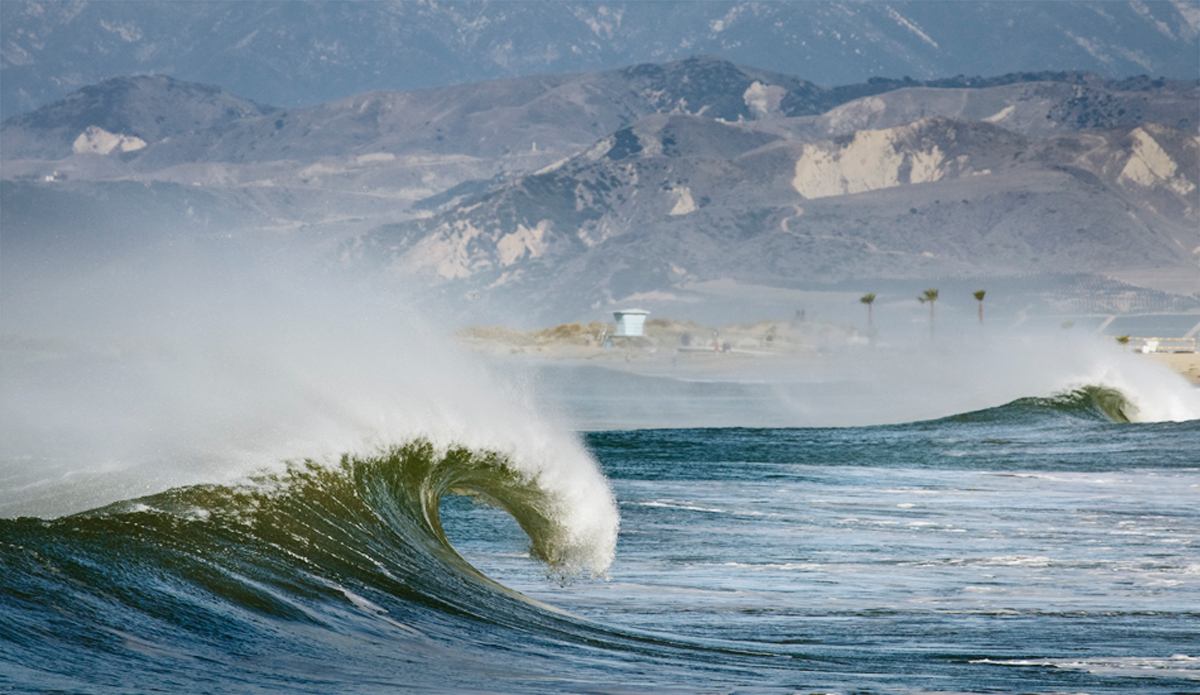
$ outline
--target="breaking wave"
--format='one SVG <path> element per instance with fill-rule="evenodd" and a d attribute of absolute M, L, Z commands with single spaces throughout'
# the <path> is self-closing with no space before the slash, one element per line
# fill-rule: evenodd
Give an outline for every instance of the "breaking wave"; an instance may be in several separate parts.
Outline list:
<path fill-rule="evenodd" d="M 308 624 L 316 629 L 388 631 L 395 644 L 420 653 L 440 633 L 459 640 L 469 624 L 517 627 L 535 634 L 582 630 L 553 611 L 485 577 L 455 551 L 442 528 L 438 503 L 447 494 L 465 494 L 508 511 L 529 537 L 529 550 L 556 579 L 603 573 L 613 559 L 619 517 L 606 480 L 593 468 L 574 475 L 493 450 L 439 445 L 417 438 L 370 455 L 347 455 L 332 463 L 302 461 L 236 485 L 190 485 L 57 519 L 24 518 L 0 520 L 0 566 L 5 598 L 0 617 L 8 641 L 0 640 L 0 656 L 14 647 L 33 671 L 58 671 L 53 661 L 77 657 L 88 661 L 106 653 L 135 654 L 144 650 L 189 653 L 205 643 L 226 655 Z M 304 640 L 284 639 L 285 652 L 303 652 Z M 64 618 L 47 628 L 47 611 L 54 606 Z M 65 651 L 54 645 L 76 645 Z"/>
<path fill-rule="evenodd" d="M 584 573 L 598 575 L 608 568 L 614 556 L 618 518 L 613 498 L 603 478 L 587 470 L 570 478 L 518 462 L 512 454 L 456 446 L 440 447 L 425 439 L 416 439 L 369 455 L 344 455 L 333 465 L 309 460 L 290 464 L 283 472 L 261 475 L 241 485 L 195 485 L 127 501 L 42 524 L 47 528 L 88 526 L 121 528 L 131 523 L 169 545 L 182 533 L 194 541 L 233 533 L 253 544 L 264 542 L 322 568 L 329 565 L 311 553 L 371 557 L 406 557 L 405 567 L 431 560 L 449 564 L 458 571 L 483 577 L 457 554 L 442 529 L 439 504 L 446 494 L 466 495 L 509 512 L 528 536 L 530 554 L 545 564 L 551 574 L 564 579 Z"/>
<path fill-rule="evenodd" d="M 948 422 L 972 422 L 999 421 L 1014 422 L 1019 420 L 1042 421 L 1064 417 L 1101 422 L 1127 423 L 1137 421 L 1140 411 L 1139 406 L 1121 390 L 1107 385 L 1087 385 L 1066 390 L 1045 397 L 1024 397 L 1001 406 L 949 417 L 942 420 Z"/>
<path fill-rule="evenodd" d="M 1078 416 L 1095 418 L 1099 415 L 1118 423 L 1126 423 L 1136 420 L 1140 409 L 1121 391 L 1112 387 L 1100 385 L 1088 385 L 1058 393 L 1049 397 L 1023 399 L 1017 403 L 1027 404 L 1032 407 Z"/>

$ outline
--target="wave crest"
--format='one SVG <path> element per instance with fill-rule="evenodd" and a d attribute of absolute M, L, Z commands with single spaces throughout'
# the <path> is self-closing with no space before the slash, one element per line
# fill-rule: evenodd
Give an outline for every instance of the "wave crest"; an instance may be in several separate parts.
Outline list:
<path fill-rule="evenodd" d="M 1127 423 L 1137 421 L 1140 408 L 1121 390 L 1107 385 L 1091 384 L 1067 389 L 1049 396 L 1020 398 L 1004 405 L 945 418 L 940 421 L 957 422 L 997 422 L 1040 421 L 1049 415 L 1101 422 Z"/>
<path fill-rule="evenodd" d="M 1136 419 L 1139 409 L 1121 390 L 1110 386 L 1092 384 L 1066 390 L 1048 397 L 1022 399 L 1037 407 L 1046 408 L 1066 413 L 1094 417 L 1097 412 L 1116 423 L 1128 423 Z"/>
<path fill-rule="evenodd" d="M 454 445 L 441 447 L 419 438 L 368 454 L 345 454 L 335 464 L 307 460 L 290 463 L 282 472 L 260 475 L 239 486 L 201 485 L 173 489 L 159 494 L 106 506 L 74 517 L 108 517 L 138 512 L 160 512 L 221 527 L 221 532 L 235 531 L 278 548 L 295 548 L 294 554 L 312 557 L 314 548 L 329 547 L 331 556 L 405 557 L 404 566 L 425 566 L 430 555 L 478 578 L 484 577 L 457 554 L 444 533 L 439 516 L 439 502 L 445 494 L 466 494 L 509 512 L 529 537 L 531 555 L 545 563 L 551 575 L 561 580 L 581 574 L 599 575 L 612 563 L 619 516 L 607 482 L 590 461 L 539 467 L 499 451 Z"/>
<path fill-rule="evenodd" d="M 560 579 L 587 572 L 595 575 L 603 572 L 611 563 L 615 550 L 617 520 L 614 501 L 606 484 L 598 490 L 588 475 L 577 479 L 591 493 L 600 493 L 599 504 L 579 506 L 580 489 L 563 489 L 540 471 L 529 471 L 514 463 L 512 457 L 493 450 L 473 450 L 459 445 L 440 450 L 427 440 L 419 439 L 366 458 L 343 457 L 342 466 L 362 482 L 360 487 L 373 493 L 374 509 L 389 510 L 393 501 L 400 501 L 404 510 L 420 510 L 419 519 L 446 549 L 451 547 L 440 522 L 440 501 L 445 494 L 467 495 L 509 512 L 530 539 L 530 554 L 545 563 Z"/>

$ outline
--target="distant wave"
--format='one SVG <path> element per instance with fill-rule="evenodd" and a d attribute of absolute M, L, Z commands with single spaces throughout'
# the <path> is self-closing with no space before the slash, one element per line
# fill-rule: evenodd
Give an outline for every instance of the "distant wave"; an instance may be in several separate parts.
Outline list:
<path fill-rule="evenodd" d="M 1113 422 L 1126 423 L 1133 421 L 1137 417 L 1138 409 L 1123 392 L 1115 388 L 1101 385 L 1088 385 L 1043 398 L 1023 399 L 1030 401 L 1030 405 L 1085 417 L 1094 416 L 1097 410 Z"/>
<path fill-rule="evenodd" d="M 1051 417 L 1066 417 L 1101 422 L 1128 423 L 1136 420 L 1139 409 L 1121 390 L 1109 386 L 1093 384 L 1077 387 L 1044 397 L 1024 397 L 1001 406 L 948 417 L 940 421 L 955 422 L 1011 421 L 1030 419 L 1036 420 Z"/>

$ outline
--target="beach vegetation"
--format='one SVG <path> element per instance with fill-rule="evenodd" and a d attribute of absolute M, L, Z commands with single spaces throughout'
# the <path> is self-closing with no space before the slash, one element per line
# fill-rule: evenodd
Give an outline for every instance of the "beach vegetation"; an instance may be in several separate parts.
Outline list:
<path fill-rule="evenodd" d="M 860 298 L 860 302 L 866 305 L 868 310 L 868 330 L 869 332 L 873 330 L 873 314 L 872 316 L 873 304 L 877 295 L 874 293 L 867 293 Z"/>
<path fill-rule="evenodd" d="M 923 304 L 928 303 L 930 306 L 930 333 L 933 334 L 935 319 L 935 304 L 939 295 L 938 289 L 934 288 L 929 288 L 924 291 L 922 295 L 918 296 L 918 300 Z"/>

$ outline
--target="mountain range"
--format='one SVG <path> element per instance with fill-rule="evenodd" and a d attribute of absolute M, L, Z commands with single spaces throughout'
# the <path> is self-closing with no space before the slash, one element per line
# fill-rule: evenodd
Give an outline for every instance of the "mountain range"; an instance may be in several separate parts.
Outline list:
<path fill-rule="evenodd" d="M 1024 273 L 1099 273 L 1148 268 L 1194 272 L 1197 252 L 1196 135 L 1164 126 L 1143 124 L 1033 139 L 994 124 L 937 117 L 815 142 L 789 138 L 778 130 L 675 114 L 645 118 L 558 166 L 507 182 L 486 193 L 467 198 L 429 218 L 388 225 L 344 245 L 343 260 L 349 267 L 372 263 L 400 276 L 421 276 L 462 293 L 560 309 L 660 300 L 685 301 L 695 286 L 720 279 L 753 286 L 797 287 L 860 278 L 932 278 L 956 276 L 1012 276 Z"/>
<path fill-rule="evenodd" d="M 260 102 L 291 108 L 310 106 L 380 89 L 406 91 L 534 75 L 592 72 L 647 62 L 662 63 L 697 55 L 712 55 L 829 85 L 865 82 L 871 77 L 929 79 L 950 76 L 1052 70 L 1082 70 L 1113 78 L 1141 74 L 1181 79 L 1200 78 L 1197 60 L 1200 7 L 1194 0 L 1070 1 L 1023 0 L 940 2 L 913 1 L 875 2 L 688 0 L 593 2 L 554 0 L 527 2 L 479 0 L 389 2 L 197 1 L 186 2 L 7 0 L 0 4 L 0 117 L 6 118 L 55 102 L 75 90 L 116 76 L 157 74 L 222 87 Z"/>
<path fill-rule="evenodd" d="M 868 279 L 883 281 L 976 277 L 1067 276 L 1149 277 L 1173 309 L 1195 305 L 1200 287 L 1200 81 L 1115 78 L 1080 72 L 1015 73 L 991 78 L 881 79 L 836 88 L 711 57 L 568 75 L 542 75 L 406 92 L 376 91 L 306 108 L 269 107 L 211 87 L 159 76 L 113 78 L 2 124 L 5 246 L 104 213 L 115 218 L 114 190 L 152 210 L 163 227 L 287 239 L 312 246 L 321 264 L 338 272 L 397 280 L 422 301 L 438 301 L 476 315 L 527 307 L 531 315 L 564 321 L 622 303 L 681 307 L 722 286 L 815 287 Z"/>

